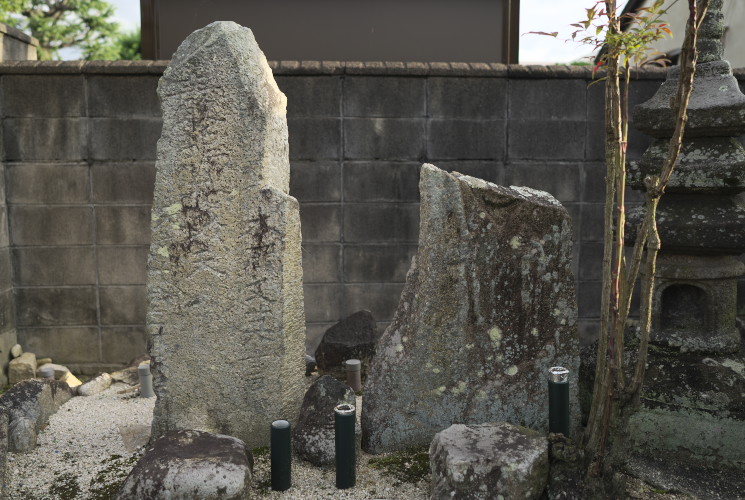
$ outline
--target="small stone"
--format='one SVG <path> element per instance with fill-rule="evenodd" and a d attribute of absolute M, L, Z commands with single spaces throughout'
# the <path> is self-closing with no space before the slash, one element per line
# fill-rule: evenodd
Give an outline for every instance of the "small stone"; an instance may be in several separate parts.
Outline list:
<path fill-rule="evenodd" d="M 111 386 L 112 382 L 112 377 L 107 373 L 103 373 L 78 387 L 77 394 L 81 396 L 90 396 L 101 392 Z"/>
<path fill-rule="evenodd" d="M 292 441 L 294 450 L 302 457 L 317 466 L 334 464 L 335 456 L 334 408 L 338 405 L 343 404 L 355 405 L 356 397 L 351 387 L 328 375 L 323 375 L 307 391 L 301 407 L 299 420 L 293 430 Z"/>
<path fill-rule="evenodd" d="M 116 500 L 139 500 L 145 498 L 153 500 L 190 499 L 198 500 L 237 499 L 249 498 L 253 464 L 253 456 L 244 442 L 234 437 L 193 430 L 170 431 L 154 442 L 130 473 L 116 496 Z"/>
<path fill-rule="evenodd" d="M 52 358 L 48 357 L 44 357 L 46 358 L 37 358 L 37 365 L 40 367 L 45 364 L 48 364 L 53 362 Z"/>
<path fill-rule="evenodd" d="M 23 353 L 9 362 L 8 369 L 9 384 L 12 386 L 23 380 L 31 379 L 36 376 L 36 371 L 37 365 L 35 353 Z"/>
<path fill-rule="evenodd" d="M 430 447 L 430 463 L 432 474 L 432 500 L 459 498 L 486 499 L 491 498 L 520 499 L 539 499 L 545 490 L 549 477 L 548 442 L 545 436 L 535 431 L 503 423 L 472 425 L 456 424 L 436 434 Z"/>
<path fill-rule="evenodd" d="M 70 373 L 70 370 L 65 366 L 48 362 L 43 363 L 39 362 L 39 366 L 38 369 L 40 370 L 44 368 L 49 368 L 51 367 L 54 371 L 54 378 L 60 381 L 66 373 Z M 47 359 L 51 359 L 49 358 L 42 358 L 42 360 Z"/>
<path fill-rule="evenodd" d="M 67 383 L 70 388 L 75 388 L 81 386 L 82 382 L 74 375 L 69 371 L 62 374 L 59 380 Z"/>
<path fill-rule="evenodd" d="M 16 344 L 11 348 L 10 352 L 12 357 L 16 358 L 22 355 L 24 351 L 23 350 L 21 345 L 20 344 Z"/>

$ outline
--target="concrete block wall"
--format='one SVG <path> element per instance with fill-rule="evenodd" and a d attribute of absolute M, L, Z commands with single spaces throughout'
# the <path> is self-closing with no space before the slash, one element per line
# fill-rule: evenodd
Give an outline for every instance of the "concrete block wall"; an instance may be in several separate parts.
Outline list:
<path fill-rule="evenodd" d="M 602 84 L 588 87 L 592 76 L 587 68 L 509 66 L 481 64 L 279 62 L 271 64 L 279 86 L 288 98 L 292 195 L 301 202 L 306 318 L 309 350 L 332 323 L 359 309 L 370 309 L 384 329 L 395 310 L 418 239 L 418 171 L 423 161 L 506 185 L 526 185 L 551 192 L 567 207 L 575 223 L 574 269 L 577 277 L 581 335 L 588 340 L 597 333 L 604 189 Z M 0 105 L 13 285 L 17 306 L 18 338 L 24 346 L 84 371 L 94 371 L 125 362 L 145 351 L 145 284 L 156 143 L 162 126 L 155 85 L 167 62 L 58 63 L 0 63 Z M 641 73 L 632 88 L 632 102 L 641 102 L 657 91 L 664 72 Z M 630 157 L 638 157 L 650 141 L 633 131 Z"/>
<path fill-rule="evenodd" d="M 12 284 L 10 242 L 8 227 L 8 217 L 5 192 L 4 171 L 4 165 L 0 161 L 0 387 L 4 387 L 8 382 L 7 370 L 5 369 L 11 358 L 10 350 L 17 342 L 15 301 Z M 2 136 L 3 125 L 0 121 L 0 159 L 4 150 Z M 0 104 L 0 114 L 2 111 L 2 104 Z"/>

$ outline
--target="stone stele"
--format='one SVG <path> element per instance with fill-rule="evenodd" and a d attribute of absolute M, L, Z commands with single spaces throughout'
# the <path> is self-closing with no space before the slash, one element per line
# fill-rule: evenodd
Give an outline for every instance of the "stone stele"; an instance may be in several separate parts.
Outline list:
<path fill-rule="evenodd" d="M 163 131 L 158 143 L 157 168 L 152 217 L 152 239 L 148 267 L 148 329 L 152 340 L 150 349 L 156 403 L 153 424 L 154 439 L 172 430 L 191 429 L 230 435 L 245 441 L 250 448 L 269 444 L 270 422 L 281 417 L 295 423 L 304 392 L 304 322 L 299 211 L 297 201 L 289 195 L 289 167 L 285 96 L 279 91 L 269 67 L 250 30 L 231 22 L 216 22 L 191 34 L 176 51 L 158 86 L 163 115 Z"/>
<path fill-rule="evenodd" d="M 571 218 L 561 204 L 547 193 L 521 187 L 507 188 L 456 173 L 450 174 L 426 164 L 421 168 L 420 185 L 421 196 L 419 249 L 409 272 L 394 319 L 379 341 L 369 371 L 362 414 L 363 450 L 376 453 L 429 445 L 434 435 L 454 423 L 473 424 L 502 421 L 542 430 L 548 429 L 548 368 L 559 364 L 571 372 L 571 403 L 574 426 L 578 424 L 576 377 L 579 361 L 574 279 L 571 270 Z"/>

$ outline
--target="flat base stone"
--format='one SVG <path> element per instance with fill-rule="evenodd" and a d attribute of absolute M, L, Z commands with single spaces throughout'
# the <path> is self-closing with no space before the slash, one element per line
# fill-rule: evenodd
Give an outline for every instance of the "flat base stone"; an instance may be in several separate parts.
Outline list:
<path fill-rule="evenodd" d="M 116 497 L 117 500 L 140 500 L 145 498 L 155 500 L 235 500 L 248 498 L 252 478 L 253 456 L 242 441 L 234 437 L 193 430 L 182 430 L 168 433 L 156 441 L 139 461 L 125 481 Z"/>
<path fill-rule="evenodd" d="M 539 499 L 547 486 L 549 474 L 548 440 L 540 433 L 504 422 L 493 424 L 467 425 L 456 424 L 435 435 L 430 448 L 430 463 L 432 474 L 432 499 L 530 499 Z"/>

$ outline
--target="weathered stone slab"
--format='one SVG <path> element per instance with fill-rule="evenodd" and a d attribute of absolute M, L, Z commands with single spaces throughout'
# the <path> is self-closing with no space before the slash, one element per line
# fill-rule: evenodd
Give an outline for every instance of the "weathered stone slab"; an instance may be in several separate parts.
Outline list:
<path fill-rule="evenodd" d="M 428 444 L 434 435 L 454 423 L 474 424 L 501 421 L 547 430 L 547 368 L 560 364 L 576 374 L 579 361 L 574 280 L 570 269 L 571 253 L 571 220 L 566 210 L 550 194 L 526 188 L 506 188 L 460 174 L 448 174 L 431 165 L 423 165 L 420 178 L 421 205 L 419 250 L 409 273 L 394 320 L 379 340 L 366 385 L 362 416 L 363 448 L 374 453 Z M 572 376 L 571 397 L 574 426 L 577 422 L 576 378 Z"/>
<path fill-rule="evenodd" d="M 346 404 L 355 405 L 356 399 L 355 394 L 351 387 L 330 376 L 326 375 L 319 378 L 309 389 L 305 395 L 297 425 L 293 428 L 292 442 L 294 450 L 302 457 L 317 466 L 333 464 L 335 459 L 335 435 L 334 424 L 335 418 L 334 409 L 337 405 Z"/>
<path fill-rule="evenodd" d="M 89 381 L 79 386 L 76 393 L 80 396 L 91 396 L 100 393 L 110 387 L 113 381 L 111 376 L 107 373 L 102 373 Z"/>
<path fill-rule="evenodd" d="M 249 498 L 252 477 L 253 457 L 251 452 L 241 440 L 230 436 L 218 435 L 200 431 L 171 431 L 153 443 L 128 476 L 116 496 L 116 500 L 139 500 L 145 498 L 155 500 L 240 500 Z"/>
<path fill-rule="evenodd" d="M 148 326 L 152 339 L 151 354 L 154 390 L 157 396 L 153 425 L 154 438 L 174 429 L 195 429 L 237 436 L 252 448 L 269 444 L 269 423 L 280 416 L 294 423 L 304 394 L 304 324 L 299 214 L 297 201 L 288 195 L 289 169 L 285 98 L 276 85 L 265 58 L 249 30 L 231 22 L 217 22 L 191 34 L 180 46 L 160 81 L 158 90 L 163 109 L 163 131 L 159 143 L 152 218 L 152 240 L 148 270 Z"/>
<path fill-rule="evenodd" d="M 548 443 L 547 438 L 538 432 L 503 423 L 472 425 L 456 424 L 435 435 L 430 448 L 430 463 L 432 474 L 432 500 L 459 498 L 478 499 L 539 499 L 545 490 L 549 476 Z"/>
<path fill-rule="evenodd" d="M 36 443 L 36 433 L 48 423 L 50 416 L 56 412 L 58 408 L 72 397 L 72 391 L 66 383 L 48 379 L 35 379 L 22 381 L 11 388 L 0 397 L 0 411 L 8 414 L 8 436 L 9 450 L 13 452 L 26 452 L 32 450 Z"/>

